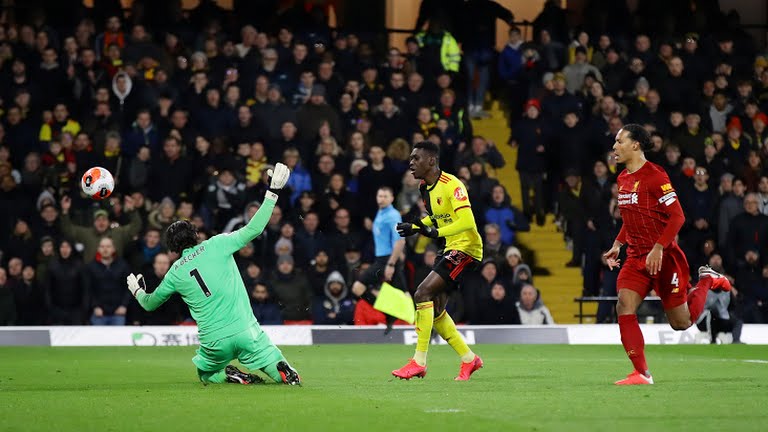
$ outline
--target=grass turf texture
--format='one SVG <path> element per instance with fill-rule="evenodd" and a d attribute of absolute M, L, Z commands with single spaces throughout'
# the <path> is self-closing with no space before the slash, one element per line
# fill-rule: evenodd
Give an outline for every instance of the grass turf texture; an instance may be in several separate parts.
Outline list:
<path fill-rule="evenodd" d="M 191 360 L 193 347 L 57 348 L 0 348 L 0 431 L 67 431 L 280 430 L 415 431 L 434 430 L 619 431 L 642 430 L 750 431 L 765 430 L 768 412 L 768 346 L 650 346 L 646 350 L 656 386 L 617 387 L 611 384 L 632 370 L 620 346 L 517 346 L 489 345 L 472 347 L 484 358 L 485 366 L 468 382 L 451 381 L 458 371 L 458 360 L 448 346 L 430 347 L 428 377 L 402 382 L 390 376 L 391 370 L 403 365 L 412 353 L 412 346 L 361 345 L 328 345 L 284 348 L 285 355 L 300 372 L 305 385 L 300 388 L 275 384 L 252 386 L 228 384 L 204 386 L 198 382 Z"/>

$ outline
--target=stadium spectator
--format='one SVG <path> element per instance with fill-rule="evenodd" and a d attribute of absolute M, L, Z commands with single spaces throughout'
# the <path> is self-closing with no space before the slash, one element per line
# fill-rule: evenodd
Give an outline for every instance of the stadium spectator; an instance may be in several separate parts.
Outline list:
<path fill-rule="evenodd" d="M 279 325 L 283 324 L 283 320 L 280 307 L 271 300 L 269 291 L 266 285 L 262 282 L 257 282 L 254 286 L 251 293 L 251 305 L 254 315 L 260 324 L 265 325 Z"/>
<path fill-rule="evenodd" d="M 555 324 L 550 312 L 541 299 L 540 291 L 530 284 L 524 284 L 520 292 L 520 299 L 517 303 L 517 309 L 521 324 L 526 325 L 548 325 Z"/>
<path fill-rule="evenodd" d="M 131 299 L 128 308 L 128 322 L 135 324 L 146 325 L 173 325 L 181 323 L 184 319 L 183 314 L 188 312 L 186 306 L 178 295 L 174 295 L 167 301 L 152 313 L 148 313 L 139 306 L 135 299 Z M 147 288 L 151 290 L 160 285 L 162 280 L 168 271 L 172 263 L 168 254 L 164 252 L 160 252 L 155 254 L 150 262 L 141 266 Z"/>
<path fill-rule="evenodd" d="M 58 325 L 82 325 L 88 306 L 88 297 L 82 282 L 83 272 L 83 265 L 76 253 L 71 242 L 67 240 L 61 240 L 57 249 L 57 256 L 50 261 L 43 284 L 45 306 L 51 324 Z"/>
<path fill-rule="evenodd" d="M 15 325 L 16 321 L 16 309 L 12 287 L 8 282 L 7 273 L 5 268 L 0 267 L 0 325 L 7 326 Z"/>
<path fill-rule="evenodd" d="M 490 298 L 486 299 L 481 305 L 479 309 L 479 317 L 478 324 L 520 324 L 520 317 L 514 299 L 507 294 L 507 289 L 502 282 L 495 282 L 491 288 Z"/>
<path fill-rule="evenodd" d="M 511 205 L 510 199 L 502 185 L 497 185 L 493 187 L 491 197 L 491 203 L 486 211 L 484 219 L 486 223 L 496 224 L 501 229 L 501 242 L 506 245 L 511 246 L 516 244 L 516 232 L 520 231 L 524 232 L 530 229 L 528 222 L 519 211 Z"/>
<path fill-rule="evenodd" d="M 143 109 L 138 112 L 135 120 L 124 136 L 121 148 L 124 154 L 131 157 L 135 156 L 141 147 L 148 147 L 152 154 L 157 154 L 160 150 L 160 138 L 156 127 L 152 122 L 149 110 Z"/>
<path fill-rule="evenodd" d="M 92 325 L 109 325 L 118 326 L 125 325 L 127 312 L 130 296 L 125 287 L 125 282 L 130 272 L 129 266 L 118 254 L 112 239 L 108 237 L 103 237 L 99 240 L 96 258 L 87 264 L 84 270 L 83 284 L 90 298 L 89 306 L 91 314 L 90 321 Z"/>
<path fill-rule="evenodd" d="M 526 104 L 524 109 L 525 117 L 512 126 L 511 143 L 519 148 L 516 168 L 520 174 L 521 189 L 523 200 L 523 212 L 530 221 L 535 214 L 537 224 L 544 225 L 544 190 L 542 177 L 546 167 L 546 148 L 543 133 L 544 123 L 539 117 L 542 109 L 539 101 L 531 98 Z M 530 202 L 531 191 L 534 195 L 534 203 Z"/>
<path fill-rule="evenodd" d="M 113 227 L 110 224 L 108 211 L 102 210 L 96 210 L 93 214 L 93 227 L 88 227 L 77 225 L 71 220 L 70 210 L 72 206 L 72 200 L 66 195 L 61 201 L 61 229 L 63 234 L 83 245 L 82 257 L 85 263 L 90 263 L 97 255 L 101 239 L 106 236 L 111 239 L 111 246 L 115 251 L 117 257 L 122 257 L 129 242 L 141 229 L 143 225 L 138 213 L 135 211 L 133 198 L 129 196 L 124 197 L 124 211 L 130 215 L 130 223 L 126 225 Z"/>
<path fill-rule="evenodd" d="M 718 226 L 718 245 L 721 250 L 725 249 L 727 245 L 729 230 L 733 218 L 745 211 L 743 202 L 746 189 L 742 180 L 734 177 L 733 174 L 727 173 L 722 175 L 720 187 L 721 193 L 718 209 L 717 228 Z"/>
<path fill-rule="evenodd" d="M 291 255 L 281 255 L 277 260 L 277 270 L 269 283 L 276 300 L 280 307 L 282 314 L 286 322 L 300 322 L 311 320 L 310 306 L 312 295 L 311 288 L 307 279 L 301 271 L 295 268 L 294 264 L 294 260 Z"/>
<path fill-rule="evenodd" d="M 759 203 L 758 194 L 750 193 L 744 197 L 744 212 L 734 217 L 731 222 L 728 234 L 727 261 L 733 268 L 740 269 L 747 264 L 754 265 L 758 259 L 762 259 L 768 255 L 768 216 L 759 213 Z M 751 263 L 746 262 L 748 254 L 753 259 Z"/>
<path fill-rule="evenodd" d="M 163 249 L 161 242 L 161 237 L 165 234 L 165 230 L 162 230 L 156 227 L 148 227 L 145 231 L 141 239 L 133 243 L 127 251 L 126 255 L 128 258 L 132 268 L 137 269 L 144 268 L 152 263 L 154 259 Z"/>
<path fill-rule="evenodd" d="M 155 14 L 136 14 L 127 22 L 119 8 L 105 12 L 83 9 L 85 19 L 62 28 L 51 16 L 25 23 L 25 14 L 9 14 L 8 33 L 16 28 L 19 45 L 6 45 L 8 78 L 0 87 L 5 113 L 0 132 L 0 245 L 6 262 L 15 255 L 24 258 L 16 278 L 22 278 L 24 265 L 35 267 L 38 285 L 47 286 L 46 266 L 57 260 L 42 252 L 40 240 L 47 236 L 84 244 L 83 261 L 92 261 L 100 231 L 90 245 L 62 226 L 88 224 L 96 208 L 109 209 L 114 226 L 101 216 L 94 223 L 109 233 L 133 225 L 136 212 L 142 225 L 163 227 L 176 218 L 194 220 L 206 237 L 248 217 L 249 204 L 264 195 L 266 170 L 287 152 L 294 171 L 289 199 L 282 200 L 264 234 L 239 258 L 247 278 L 253 261 L 267 270 L 275 267 L 280 226 L 288 219 L 296 226 L 312 210 L 319 216 L 318 231 L 327 235 L 331 262 L 349 280 L 367 260 L 365 218 L 375 214 L 371 190 L 385 184 L 400 192 L 395 206 L 403 215 L 416 216 L 420 201 L 418 183 L 407 180 L 407 143 L 429 139 L 441 148 L 441 163 L 466 182 L 478 224 L 497 223 L 503 231 L 501 245 L 513 244 L 506 223 L 490 215 L 507 208 L 494 200 L 505 185 L 493 179 L 502 162 L 494 145 L 472 134 L 469 120 L 483 103 L 485 58 L 493 44 L 487 12 L 497 8 L 485 0 L 472 1 L 449 12 L 447 20 L 420 18 L 429 28 L 406 40 L 406 51 L 368 42 L 365 36 L 342 32 L 332 35 L 325 25 L 295 21 L 257 29 L 242 21 L 231 27 L 220 8 L 201 8 L 179 27 L 159 26 Z M 766 140 L 766 62 L 751 38 L 703 31 L 660 37 L 654 26 L 640 20 L 633 35 L 614 24 L 624 20 L 604 11 L 609 28 L 593 32 L 590 14 L 584 27 L 568 27 L 562 9 L 548 1 L 531 30 L 511 28 L 508 44 L 500 54 L 490 52 L 491 64 L 498 59 L 500 84 L 489 87 L 492 99 L 500 100 L 512 126 L 511 143 L 517 145 L 525 217 L 544 224 L 550 210 L 560 220 L 569 209 L 555 206 L 567 171 L 583 177 L 578 200 L 586 211 L 583 272 L 585 293 L 612 286 L 611 277 L 596 254 L 605 229 L 613 230 L 621 221 L 611 210 L 609 194 L 619 168 L 609 154 L 614 137 L 626 120 L 642 124 L 654 133 L 648 159 L 663 164 L 692 222 L 680 239 L 692 255 L 714 256 L 709 243 L 713 238 L 726 258 L 725 269 L 737 277 L 747 251 L 756 248 L 761 266 L 766 255 L 742 214 L 744 190 L 758 193 L 757 213 L 767 214 L 768 184 L 763 178 L 768 156 Z M 118 181 L 113 199 L 92 207 L 76 193 L 80 174 L 94 165 L 108 168 Z M 210 205 L 208 188 L 227 169 L 244 190 L 223 221 Z M 513 298 L 512 277 L 520 254 L 533 266 L 533 254 L 520 245 L 501 272 Z M 145 264 L 128 240 L 112 236 L 120 255 L 134 266 Z M 304 264 L 303 245 L 290 234 L 278 249 L 291 251 L 293 259 Z M 423 243 L 408 246 L 407 261 L 420 263 Z M 59 215 L 53 204 L 65 196 L 73 197 L 71 208 Z M 459 74 L 459 41 L 463 48 L 470 77 Z M 122 195 L 134 197 L 136 209 L 118 204 Z M 308 208 L 300 197 L 305 190 L 316 194 Z M 710 180 L 697 183 L 697 170 L 706 171 Z M 149 29 L 168 28 L 159 40 Z M 728 240 L 743 234 L 749 245 Z M 208 26 L 201 22 L 208 16 L 220 18 Z M 523 110 L 537 112 L 534 119 L 521 116 Z M 522 34 L 533 34 L 534 43 L 523 42 Z M 173 216 L 166 196 L 178 206 Z M 92 19 L 105 29 L 97 34 Z M 707 207 L 714 216 L 700 217 Z M 236 17 L 244 6 L 235 4 Z"/>
<path fill-rule="evenodd" d="M 315 298 L 313 302 L 312 316 L 314 324 L 328 325 L 349 324 L 353 323 L 354 307 L 354 302 L 350 295 L 349 291 L 342 275 L 338 271 L 334 271 L 328 277 L 325 284 L 323 295 Z"/>
<path fill-rule="evenodd" d="M 212 226 L 217 230 L 221 231 L 231 219 L 238 216 L 245 203 L 246 198 L 245 193 L 246 185 L 238 180 L 231 167 L 222 167 L 216 179 L 209 184 L 206 193 L 205 198 L 206 206 L 212 214 L 213 220 Z"/>
<path fill-rule="evenodd" d="M 498 276 L 498 270 L 496 262 L 492 258 L 484 257 L 484 258 L 476 274 L 468 274 L 462 293 L 463 300 L 465 307 L 466 321 L 470 323 L 478 323 L 482 318 L 480 306 L 486 302 L 490 297 L 491 293 L 491 288 Z"/>

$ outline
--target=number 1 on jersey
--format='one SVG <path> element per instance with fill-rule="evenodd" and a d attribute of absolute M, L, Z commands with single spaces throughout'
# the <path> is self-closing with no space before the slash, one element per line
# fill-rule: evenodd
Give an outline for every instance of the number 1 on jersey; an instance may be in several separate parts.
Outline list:
<path fill-rule="evenodd" d="M 206 297 L 210 297 L 211 293 L 208 288 L 202 277 L 197 269 L 196 268 L 189 272 L 190 276 L 194 277 L 201 289 L 204 293 Z"/>

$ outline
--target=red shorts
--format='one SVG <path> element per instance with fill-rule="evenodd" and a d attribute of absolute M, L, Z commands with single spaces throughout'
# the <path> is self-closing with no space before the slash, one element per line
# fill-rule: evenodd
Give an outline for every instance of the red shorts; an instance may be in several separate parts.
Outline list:
<path fill-rule="evenodd" d="M 617 282 L 617 289 L 629 289 L 636 292 L 643 298 L 649 294 L 651 290 L 655 290 L 662 302 L 664 309 L 668 310 L 681 305 L 687 302 L 687 291 L 689 287 L 690 271 L 685 255 L 676 244 L 664 250 L 660 272 L 653 276 L 645 269 L 646 255 L 631 257 L 627 257 L 626 262 L 622 265 Z"/>

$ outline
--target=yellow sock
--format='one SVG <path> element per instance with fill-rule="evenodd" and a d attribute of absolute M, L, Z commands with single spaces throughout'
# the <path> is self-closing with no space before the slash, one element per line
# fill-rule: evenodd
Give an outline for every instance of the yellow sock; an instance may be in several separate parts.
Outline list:
<path fill-rule="evenodd" d="M 462 362 L 470 362 L 474 359 L 475 355 L 471 350 L 463 339 L 450 315 L 444 310 L 434 321 L 434 327 L 437 332 L 455 351 L 461 358 Z"/>
<path fill-rule="evenodd" d="M 429 301 L 416 304 L 416 317 L 415 328 L 417 335 L 417 340 L 416 351 L 414 358 L 418 364 L 422 366 L 426 365 L 426 355 L 429 347 L 431 332 L 432 332 L 434 317 L 434 312 L 433 301 Z"/>

